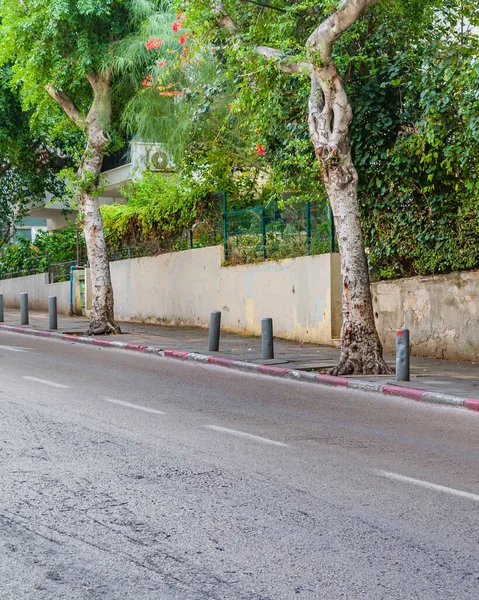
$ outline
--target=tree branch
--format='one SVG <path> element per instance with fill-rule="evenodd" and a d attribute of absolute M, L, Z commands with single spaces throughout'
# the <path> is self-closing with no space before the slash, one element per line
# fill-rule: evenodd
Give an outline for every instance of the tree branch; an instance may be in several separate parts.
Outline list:
<path fill-rule="evenodd" d="M 215 7 L 213 13 L 219 17 L 219 24 L 220 28 L 228 30 L 231 33 L 238 33 L 238 28 L 231 17 L 229 15 L 222 1 L 215 2 Z"/>
<path fill-rule="evenodd" d="M 308 75 L 312 72 L 313 66 L 309 61 L 297 61 L 299 62 L 285 60 L 284 53 L 277 49 L 261 46 L 255 48 L 256 52 L 269 60 L 278 59 L 278 66 L 280 70 L 286 73 L 295 73 Z"/>
<path fill-rule="evenodd" d="M 51 84 L 46 84 L 45 89 L 56 102 L 62 107 L 64 111 L 67 115 L 77 126 L 81 128 L 85 128 L 86 124 L 85 118 L 83 116 L 80 111 L 70 97 L 63 92 L 55 89 Z"/>
<path fill-rule="evenodd" d="M 277 49 L 263 46 L 257 46 L 255 49 L 257 53 L 269 60 L 278 60 L 278 66 L 280 70 L 286 73 L 310 74 L 312 71 L 312 64 L 307 61 L 301 61 L 297 62 L 284 60 L 283 52 Z M 219 1 L 216 4 L 214 12 L 219 18 L 219 24 L 220 28 L 228 30 L 231 34 L 238 34 L 239 31 L 236 25 L 225 9 L 223 2 Z"/>
<path fill-rule="evenodd" d="M 355 23 L 362 13 L 368 8 L 378 3 L 381 0 L 348 0 L 345 7 L 335 12 L 318 26 L 308 39 L 307 46 L 310 50 L 310 55 L 319 51 L 321 67 L 327 65 L 331 59 L 333 45 L 351 25 Z"/>

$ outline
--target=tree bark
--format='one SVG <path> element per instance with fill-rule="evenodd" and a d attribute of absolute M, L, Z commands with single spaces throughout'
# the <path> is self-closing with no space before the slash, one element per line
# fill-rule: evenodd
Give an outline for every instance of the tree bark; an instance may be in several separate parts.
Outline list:
<path fill-rule="evenodd" d="M 361 228 L 357 195 L 358 176 L 351 157 L 349 138 L 349 126 L 352 119 L 352 111 L 341 79 L 334 63 L 329 61 L 313 67 L 311 75 L 311 92 L 309 104 L 309 122 L 310 134 L 320 166 L 323 180 L 329 197 L 334 217 L 341 260 L 341 269 L 343 288 L 342 298 L 343 321 L 341 333 L 341 354 L 339 364 L 329 373 L 335 375 L 392 373 L 384 360 L 382 347 L 375 324 L 370 286 L 369 271 Z"/>
<path fill-rule="evenodd" d="M 107 70 L 104 74 L 90 75 L 88 79 L 93 91 L 93 102 L 85 119 L 70 98 L 65 94 L 56 90 L 51 86 L 47 86 L 47 91 L 62 107 L 68 116 L 87 132 L 87 144 L 77 172 L 79 184 L 78 198 L 91 273 L 92 285 L 92 305 L 88 335 L 96 335 L 108 333 L 121 333 L 120 328 L 114 319 L 114 301 L 110 270 L 98 198 L 98 190 L 103 159 L 108 139 L 105 133 L 109 125 L 111 112 L 110 86 L 111 76 Z"/>
<path fill-rule="evenodd" d="M 309 75 L 311 79 L 311 91 L 309 103 L 309 123 L 310 135 L 333 211 L 341 259 L 341 271 L 343 283 L 343 323 L 341 333 L 341 355 L 339 364 L 329 372 L 334 375 L 392 373 L 384 360 L 382 347 L 375 324 L 370 287 L 369 272 L 360 223 L 357 190 L 358 177 L 351 157 L 349 137 L 349 128 L 352 118 L 352 112 L 343 83 L 332 58 L 333 45 L 351 25 L 355 23 L 366 9 L 381 0 L 345 0 L 339 9 L 334 12 L 315 29 L 307 41 L 308 60 L 292 61 L 280 50 L 263 46 L 256 46 L 255 51 L 269 60 L 275 60 L 282 72 Z M 238 28 L 227 12 L 224 3 L 220 0 L 214 4 L 219 26 L 239 36 Z"/>

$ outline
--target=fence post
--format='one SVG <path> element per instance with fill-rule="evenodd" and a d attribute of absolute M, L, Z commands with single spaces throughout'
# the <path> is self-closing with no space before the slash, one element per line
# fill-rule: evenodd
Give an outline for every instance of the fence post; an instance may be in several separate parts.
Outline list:
<path fill-rule="evenodd" d="M 267 242 L 266 235 L 265 209 L 264 205 L 261 209 L 261 229 L 262 241 L 263 259 L 266 260 L 267 258 L 267 245 L 266 247 Z"/>
<path fill-rule="evenodd" d="M 330 234 L 330 253 L 334 253 L 335 251 L 335 232 L 334 217 L 331 205 L 329 205 L 329 220 L 330 228 L 329 226 Z"/>
<path fill-rule="evenodd" d="M 229 256 L 228 239 L 228 225 L 227 202 L 227 196 L 226 192 L 223 192 L 223 214 L 222 212 L 223 220 L 223 226 L 224 248 L 224 261 L 228 261 Z"/>
<path fill-rule="evenodd" d="M 3 294 L 0 294 L 0 322 L 4 322 L 4 309 Z"/>
<path fill-rule="evenodd" d="M 272 318 L 265 318 L 261 320 L 262 353 L 262 359 L 274 359 L 273 336 L 273 325 Z"/>
<path fill-rule="evenodd" d="M 306 252 L 307 256 L 309 256 L 311 251 L 311 216 L 310 205 L 309 201 L 306 201 L 305 208 L 306 230 Z"/>
<path fill-rule="evenodd" d="M 57 316 L 57 296 L 49 296 L 48 299 L 49 324 L 49 329 L 54 330 L 58 329 Z"/>
<path fill-rule="evenodd" d="M 409 381 L 410 379 L 409 341 L 409 329 L 396 329 L 396 381 Z"/>
<path fill-rule="evenodd" d="M 192 249 L 193 249 L 193 231 L 191 228 L 189 231 L 189 248 Z"/>
<path fill-rule="evenodd" d="M 29 323 L 28 304 L 28 293 L 26 292 L 22 292 L 24 293 L 20 293 L 20 305 L 21 321 L 21 325 L 28 325 Z"/>
<path fill-rule="evenodd" d="M 219 350 L 220 329 L 221 319 L 221 311 L 214 310 L 210 314 L 210 325 L 208 347 L 208 351 L 215 351 L 215 352 Z"/>

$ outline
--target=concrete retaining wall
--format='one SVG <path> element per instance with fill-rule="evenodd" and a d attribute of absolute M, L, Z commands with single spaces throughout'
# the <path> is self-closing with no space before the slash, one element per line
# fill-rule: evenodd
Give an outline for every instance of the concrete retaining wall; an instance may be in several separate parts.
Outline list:
<path fill-rule="evenodd" d="M 112 278 L 117 319 L 143 322 L 208 326 L 210 310 L 222 310 L 222 327 L 229 330 L 255 334 L 260 334 L 260 320 L 265 317 L 273 317 L 275 335 L 287 339 L 331 344 L 332 338 L 339 336 L 341 323 L 341 285 L 338 254 L 332 254 L 228 267 L 221 267 L 223 254 L 220 246 L 136 259 L 117 261 L 111 264 Z"/>
<path fill-rule="evenodd" d="M 395 329 L 403 327 L 410 329 L 411 350 L 413 354 L 420 356 L 475 361 L 479 359 L 479 270 L 445 275 L 409 278 L 387 282 L 379 282 L 372 285 L 376 322 L 386 351 L 395 351 Z"/>
<path fill-rule="evenodd" d="M 222 247 L 212 247 L 151 257 L 112 262 L 111 267 L 117 319 L 128 321 L 192 325 L 208 327 L 210 310 L 222 310 L 222 325 L 225 329 L 259 335 L 261 318 L 273 317 L 275 335 L 287 339 L 329 344 L 340 335 L 341 317 L 341 283 L 338 254 L 305 257 L 222 268 Z M 431 277 L 417 277 L 372 284 L 372 290 L 377 324 L 385 349 L 392 352 L 395 348 L 395 330 L 400 327 L 409 328 L 413 355 L 474 361 L 479 360 L 479 270 Z M 31 310 L 47 310 L 49 295 L 57 295 L 59 313 L 69 313 L 69 282 L 48 284 L 46 274 L 0 281 L 0 288 L 6 307 L 19 307 L 19 293 L 28 291 Z M 75 272 L 75 308 L 79 312 L 78 273 Z M 87 283 L 87 305 L 91 305 L 91 287 Z"/>
<path fill-rule="evenodd" d="M 19 308 L 19 294 L 26 291 L 29 296 L 29 308 L 33 310 L 48 311 L 48 296 L 57 296 L 57 306 L 59 314 L 68 314 L 70 306 L 70 282 L 48 283 L 48 274 L 44 273 L 25 277 L 6 280 L 0 280 L 0 292 L 4 297 L 4 304 L 6 308 Z"/>

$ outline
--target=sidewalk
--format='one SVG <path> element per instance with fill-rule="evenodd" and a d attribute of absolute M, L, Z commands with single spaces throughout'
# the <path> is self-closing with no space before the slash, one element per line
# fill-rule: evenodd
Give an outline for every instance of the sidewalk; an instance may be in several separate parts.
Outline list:
<path fill-rule="evenodd" d="M 202 328 L 162 326 L 128 323 L 121 323 L 122 334 L 114 336 L 101 336 L 102 340 L 107 343 L 112 341 L 135 346 L 146 346 L 159 351 L 174 350 L 177 358 L 197 358 L 186 356 L 190 353 L 197 355 L 208 355 L 226 359 L 223 364 L 229 367 L 232 360 L 278 368 L 269 370 L 271 374 L 285 374 L 286 370 L 323 372 L 337 363 L 340 352 L 338 348 L 274 339 L 275 360 L 261 360 L 261 342 L 259 338 L 225 332 L 221 334 L 220 351 L 215 353 L 208 352 L 208 331 Z M 345 378 L 337 378 L 337 384 L 366 389 L 397 395 L 392 391 L 385 391 L 381 388 L 397 387 L 408 388 L 412 392 L 404 394 L 413 399 L 421 400 L 421 392 L 428 392 L 431 398 L 425 401 L 434 402 L 433 395 L 443 395 L 451 397 L 451 402 L 440 402 L 446 404 L 457 404 L 453 398 L 479 400 L 479 368 L 478 364 L 456 361 L 411 357 L 411 381 L 398 383 L 393 376 L 353 376 L 344 384 Z M 48 313 L 30 311 L 29 325 L 21 327 L 19 310 L 5 308 L 5 320 L 0 329 L 4 326 L 27 330 L 48 331 Z M 79 335 L 88 329 L 88 319 L 81 317 L 58 316 L 58 333 Z M 386 355 L 386 360 L 391 366 L 395 366 L 395 356 Z M 469 407 L 479 411 L 479 403 L 473 403 Z M 416 399 L 414 390 L 418 391 Z"/>

